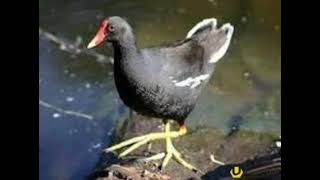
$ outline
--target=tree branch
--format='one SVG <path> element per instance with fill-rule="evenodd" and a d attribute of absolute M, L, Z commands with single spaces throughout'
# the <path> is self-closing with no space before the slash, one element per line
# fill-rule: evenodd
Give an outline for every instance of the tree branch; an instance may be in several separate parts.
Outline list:
<path fill-rule="evenodd" d="M 93 120 L 93 116 L 86 114 L 82 113 L 69 110 L 66 110 L 59 107 L 53 105 L 41 100 L 40 98 L 39 101 L 39 105 L 40 105 L 47 108 L 52 109 L 61 113 L 68 114 L 66 115 L 71 115 L 84 118 L 91 120 Z"/>

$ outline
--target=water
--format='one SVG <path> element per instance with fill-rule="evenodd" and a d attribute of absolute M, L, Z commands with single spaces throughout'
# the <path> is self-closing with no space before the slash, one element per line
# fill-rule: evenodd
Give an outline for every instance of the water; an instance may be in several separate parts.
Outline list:
<path fill-rule="evenodd" d="M 241 1 L 225 0 L 204 0 L 200 1 L 184 0 L 173 1 L 169 0 L 156 1 L 148 0 L 133 1 L 127 0 L 88 0 L 69 1 L 55 0 L 39 0 L 39 27 L 65 40 L 74 41 L 79 37 L 83 38 L 80 47 L 85 47 L 95 33 L 100 22 L 106 16 L 114 15 L 125 16 L 132 24 L 136 32 L 139 46 L 143 47 L 184 38 L 189 29 L 203 18 L 214 17 L 218 19 L 218 23 L 231 22 L 235 27 L 235 34 L 228 53 L 218 64 L 214 75 L 194 111 L 187 120 L 188 125 L 192 127 L 204 125 L 223 129 L 227 132 L 231 122 L 235 116 L 241 117 L 240 128 L 263 132 L 270 132 L 280 135 L 281 131 L 281 56 L 280 52 L 281 40 L 280 0 L 262 0 L 258 1 L 250 0 Z M 55 108 L 39 105 L 40 170 L 39 175 L 42 180 L 59 179 L 63 180 L 84 179 L 93 169 L 103 148 L 110 144 L 110 135 L 115 124 L 128 116 L 128 110 L 119 99 L 114 85 L 111 65 L 98 63 L 95 57 L 83 54 L 76 55 L 61 50 L 58 45 L 42 37 L 39 40 L 39 91 L 41 101 L 48 103 Z M 56 107 L 86 114 L 94 119 L 89 119 L 59 111 Z M 111 51 L 106 47 L 101 47 L 95 50 L 107 56 L 111 56 Z"/>

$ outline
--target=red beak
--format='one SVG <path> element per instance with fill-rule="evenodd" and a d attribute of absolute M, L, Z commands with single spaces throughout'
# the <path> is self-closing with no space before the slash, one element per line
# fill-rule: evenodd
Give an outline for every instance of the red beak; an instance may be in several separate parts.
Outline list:
<path fill-rule="evenodd" d="M 106 35 L 105 33 L 108 22 L 106 19 L 105 21 L 103 21 L 96 35 L 95 36 L 88 45 L 87 48 L 89 49 L 97 46 L 102 43 L 105 39 Z"/>

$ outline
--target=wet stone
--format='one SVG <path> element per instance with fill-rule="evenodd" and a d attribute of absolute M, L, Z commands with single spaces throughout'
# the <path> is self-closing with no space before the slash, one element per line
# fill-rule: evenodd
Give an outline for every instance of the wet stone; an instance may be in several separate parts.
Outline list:
<path fill-rule="evenodd" d="M 92 179 L 110 178 L 119 179 L 124 179 L 128 178 L 128 174 L 137 179 L 165 179 L 169 176 L 169 179 L 202 179 L 216 171 L 225 168 L 229 169 L 232 164 L 248 163 L 248 161 L 261 156 L 270 156 L 275 153 L 280 149 L 275 146 L 275 140 L 279 137 L 273 134 L 248 131 L 240 129 L 231 136 L 219 129 L 202 127 L 189 127 L 188 135 L 173 139 L 173 143 L 177 150 L 181 152 L 184 159 L 198 168 L 201 172 L 196 173 L 189 170 L 180 165 L 173 159 L 170 160 L 166 168 L 161 171 L 157 167 L 163 162 L 159 160 L 145 162 L 140 159 L 165 151 L 165 140 L 152 141 L 152 146 L 148 145 L 142 146 L 128 155 L 120 159 L 117 158 L 117 153 L 123 152 L 124 148 L 116 152 L 103 153 L 101 160 L 92 176 Z M 159 119 L 152 119 L 136 115 L 130 121 L 126 120 L 121 123 L 115 131 L 114 138 L 114 144 L 127 139 L 133 137 L 153 132 L 161 132 L 162 121 Z M 241 118 L 234 117 L 233 125 L 239 125 Z M 224 165 L 211 161 L 213 153 L 215 159 L 219 162 L 224 162 Z M 173 125 L 172 130 L 176 129 L 177 125 Z M 111 173 L 111 177 L 106 177 Z M 148 178 L 145 177 L 147 173 Z M 274 162 L 270 160 L 270 163 Z M 115 166 L 117 170 L 114 170 Z"/>

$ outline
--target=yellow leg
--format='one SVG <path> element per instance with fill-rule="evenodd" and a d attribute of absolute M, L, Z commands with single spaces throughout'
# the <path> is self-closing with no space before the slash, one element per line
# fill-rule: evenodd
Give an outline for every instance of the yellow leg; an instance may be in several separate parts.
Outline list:
<path fill-rule="evenodd" d="M 170 127 L 169 120 L 165 125 L 165 132 L 156 133 L 152 133 L 145 135 L 137 137 L 135 137 L 115 145 L 105 150 L 107 152 L 114 151 L 129 145 L 132 145 L 118 156 L 121 157 L 125 156 L 139 147 L 151 141 L 159 139 L 166 139 L 166 153 L 160 153 L 148 158 L 143 159 L 147 161 L 153 160 L 165 158 L 164 159 L 161 167 L 163 168 L 168 164 L 169 160 L 173 157 L 182 165 L 187 168 L 194 171 L 197 171 L 196 168 L 182 159 L 180 154 L 174 147 L 172 143 L 171 138 L 176 138 L 180 136 L 184 135 L 188 132 L 185 126 L 183 126 L 178 130 L 180 131 L 170 131 Z"/>

